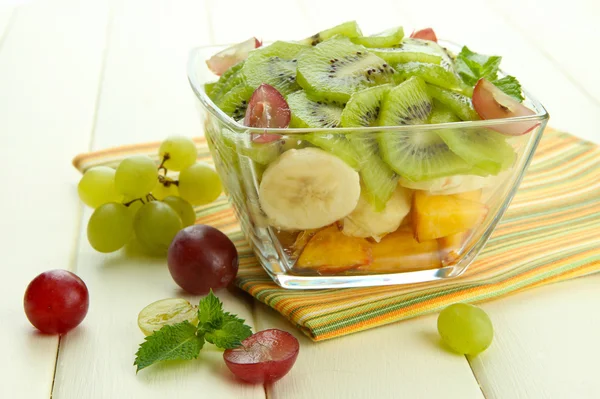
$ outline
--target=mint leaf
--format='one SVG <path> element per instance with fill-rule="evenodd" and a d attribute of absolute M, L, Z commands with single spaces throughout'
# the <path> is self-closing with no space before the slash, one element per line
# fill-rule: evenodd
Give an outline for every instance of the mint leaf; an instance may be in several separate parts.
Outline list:
<path fill-rule="evenodd" d="M 204 336 L 197 336 L 197 328 L 187 321 L 171 325 L 166 325 L 151 335 L 145 338 L 145 342 L 141 344 L 139 349 L 136 354 L 136 358 L 134 363 L 137 367 L 137 372 L 155 363 L 166 360 L 189 360 L 197 358 L 204 344 Z"/>
<path fill-rule="evenodd" d="M 496 80 L 501 60 L 501 57 L 497 56 L 489 56 L 476 53 L 470 50 L 468 47 L 464 46 L 458 55 L 455 62 L 457 71 L 466 83 L 472 86 L 474 86 L 481 77 L 491 81 Z"/>
<path fill-rule="evenodd" d="M 205 338 L 207 341 L 222 349 L 229 349 L 237 347 L 241 345 L 241 341 L 253 334 L 252 333 L 251 328 L 242 322 L 244 321 L 233 315 L 231 319 L 224 322 L 222 327 L 206 333 Z"/>
<path fill-rule="evenodd" d="M 215 296 L 211 290 L 207 296 L 201 300 L 200 299 L 198 314 L 199 326 L 205 330 L 220 328 L 223 322 L 224 312 L 223 314 L 222 302 Z"/>
<path fill-rule="evenodd" d="M 515 77 L 508 75 L 502 78 L 491 82 L 505 93 L 513 97 L 521 102 L 525 99 L 522 95 L 522 89 L 520 84 Z"/>

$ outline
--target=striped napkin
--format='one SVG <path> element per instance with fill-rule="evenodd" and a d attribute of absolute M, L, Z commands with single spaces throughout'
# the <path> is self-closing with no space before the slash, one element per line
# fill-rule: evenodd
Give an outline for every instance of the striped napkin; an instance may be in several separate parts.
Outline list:
<path fill-rule="evenodd" d="M 227 233 L 237 246 L 241 259 L 239 272 L 235 283 L 257 299 L 275 309 L 315 341 L 321 341 L 434 312 L 454 302 L 479 302 L 526 289 L 591 274 L 600 270 L 600 147 L 565 133 L 546 129 L 529 170 L 507 212 L 484 249 L 463 276 L 455 279 L 410 285 L 326 290 L 285 290 L 276 285 L 262 269 L 241 232 L 231 207 L 223 197 L 212 204 L 197 209 L 198 223 L 213 225 Z M 159 142 L 115 148 L 77 156 L 72 163 L 81 171 L 99 165 L 115 166 L 123 157 L 142 153 L 155 157 Z M 199 159 L 211 162 L 210 154 L 203 139 L 198 139 Z"/>

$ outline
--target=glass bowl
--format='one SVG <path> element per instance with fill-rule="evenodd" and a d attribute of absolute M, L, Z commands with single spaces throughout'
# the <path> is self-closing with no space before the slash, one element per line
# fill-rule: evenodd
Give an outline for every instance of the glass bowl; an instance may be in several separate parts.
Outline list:
<path fill-rule="evenodd" d="M 319 129 L 261 129 L 245 127 L 221 111 L 205 93 L 204 84 L 218 79 L 207 67 L 205 61 L 226 46 L 211 46 L 192 49 L 188 64 L 188 76 L 203 123 L 205 136 L 224 187 L 245 235 L 266 272 L 281 287 L 292 289 L 315 289 L 357 287 L 414 283 L 453 278 L 461 275 L 482 249 L 509 205 L 533 156 L 549 117 L 544 107 L 525 90 L 525 103 L 536 115 L 508 119 L 383 127 Z M 327 144 L 341 140 L 355 144 L 354 148 L 371 148 L 370 152 L 358 155 L 359 166 L 353 165 L 360 177 L 360 190 L 369 194 L 363 178 L 374 168 L 365 166 L 365 159 L 377 158 L 376 162 L 382 162 L 381 141 L 415 134 L 424 135 L 435 134 L 448 140 L 489 135 L 502 138 L 501 146 L 493 140 L 485 145 L 499 145 L 496 151 L 482 151 L 481 165 L 486 164 L 486 155 L 494 159 L 496 153 L 503 153 L 501 162 L 496 158 L 483 169 L 474 166 L 469 171 L 425 181 L 415 181 L 396 175 L 370 183 L 372 191 L 391 182 L 397 187 L 399 202 L 409 207 L 406 216 L 385 216 L 382 223 L 398 227 L 394 232 L 379 234 L 362 227 L 376 218 L 353 218 L 354 213 L 323 226 L 312 226 L 304 228 L 281 228 L 261 205 L 261 182 L 270 165 L 289 151 L 318 147 L 327 149 Z M 493 130 L 507 124 L 530 125 L 537 122 L 535 129 L 522 136 L 503 136 Z M 276 141 L 260 144 L 251 138 L 264 134 L 280 135 Z M 347 161 L 345 153 L 336 153 L 335 149 L 329 148 L 329 153 Z M 460 47 L 445 41 L 444 46 L 457 53 Z M 308 162 L 305 169 L 315 171 Z"/>

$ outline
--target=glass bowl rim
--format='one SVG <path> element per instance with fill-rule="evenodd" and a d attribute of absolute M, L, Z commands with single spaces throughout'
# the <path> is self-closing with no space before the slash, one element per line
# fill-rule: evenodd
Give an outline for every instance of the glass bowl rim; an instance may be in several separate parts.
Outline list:
<path fill-rule="evenodd" d="M 320 132 L 330 134 L 371 133 L 391 131 L 416 131 L 458 128 L 481 128 L 504 125 L 519 122 L 536 121 L 541 123 L 549 118 L 549 114 L 542 104 L 524 88 L 521 88 L 526 98 L 534 108 L 535 115 L 508 118 L 472 121 L 449 122 L 434 124 L 425 124 L 386 126 L 340 128 L 272 128 L 268 129 L 247 127 L 239 123 L 222 111 L 208 96 L 203 88 L 203 84 L 198 79 L 195 72 L 196 60 L 199 53 L 214 48 L 214 53 L 232 44 L 222 44 L 220 45 L 207 45 L 194 47 L 189 52 L 187 66 L 188 81 L 197 98 L 207 110 L 228 127 L 237 131 L 242 130 L 249 134 L 264 134 L 265 132 L 284 135 Z M 446 47 L 459 48 L 463 46 L 447 40 L 438 40 L 438 43 Z M 507 75 L 504 71 L 500 69 L 501 76 Z M 269 45 L 269 41 L 263 44 Z"/>

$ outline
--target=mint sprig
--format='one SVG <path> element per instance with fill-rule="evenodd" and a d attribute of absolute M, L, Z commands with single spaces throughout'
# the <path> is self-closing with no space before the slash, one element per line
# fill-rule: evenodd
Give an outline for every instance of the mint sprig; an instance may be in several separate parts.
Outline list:
<path fill-rule="evenodd" d="M 492 83 L 507 94 L 515 98 L 519 101 L 523 101 L 521 86 L 515 77 L 508 75 L 498 80 L 499 66 L 502 58 L 499 56 L 490 56 L 476 53 L 470 50 L 468 47 L 464 46 L 456 58 L 455 63 L 457 71 L 463 80 L 469 85 L 474 86 L 480 78 L 484 78 Z"/>
<path fill-rule="evenodd" d="M 228 312 L 224 312 L 222 303 L 211 291 L 206 297 L 200 300 L 198 314 L 198 326 L 193 325 L 187 321 L 170 325 L 166 325 L 146 338 L 137 351 L 134 363 L 137 368 L 137 372 L 158 362 L 168 360 L 191 360 L 197 358 L 206 341 L 222 349 L 228 349 L 238 347 L 244 339 L 253 334 L 250 326 L 244 324 L 244 320 Z"/>

